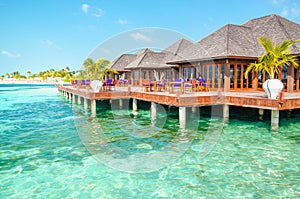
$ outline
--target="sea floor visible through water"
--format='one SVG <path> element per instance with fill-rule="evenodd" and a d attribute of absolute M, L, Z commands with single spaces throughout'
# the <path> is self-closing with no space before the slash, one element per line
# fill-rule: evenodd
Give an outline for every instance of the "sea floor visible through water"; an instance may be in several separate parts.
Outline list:
<path fill-rule="evenodd" d="M 278 131 L 270 131 L 270 114 L 267 110 L 263 120 L 259 120 L 256 109 L 230 107 L 230 120 L 224 121 L 218 114 L 218 108 L 202 107 L 193 114 L 188 110 L 188 121 L 186 130 L 178 127 L 178 108 L 174 107 L 158 106 L 158 116 L 154 121 L 150 114 L 150 103 L 138 102 L 139 109 L 135 113 L 130 110 L 131 101 L 127 101 L 122 109 L 115 104 L 104 101 L 97 101 L 97 115 L 93 116 L 80 105 L 73 104 L 60 95 L 54 85 L 0 85 L 0 198 L 193 198 L 299 198 L 300 194 L 300 110 L 293 110 L 291 114 L 284 111 L 280 111 L 280 126 Z"/>

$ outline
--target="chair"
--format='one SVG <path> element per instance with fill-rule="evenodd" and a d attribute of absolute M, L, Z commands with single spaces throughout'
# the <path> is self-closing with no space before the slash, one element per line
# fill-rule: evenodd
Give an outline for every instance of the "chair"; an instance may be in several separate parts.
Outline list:
<path fill-rule="evenodd" d="M 142 82 L 143 91 L 148 92 L 148 90 L 151 91 L 153 86 L 155 85 L 152 83 L 151 84 L 151 80 L 145 79 L 143 79 Z"/>
<path fill-rule="evenodd" d="M 104 81 L 106 82 L 103 83 L 104 88 L 107 92 L 108 89 L 109 91 L 113 89 L 111 88 L 115 89 L 115 87 L 114 80 L 112 79 L 108 79 Z"/>

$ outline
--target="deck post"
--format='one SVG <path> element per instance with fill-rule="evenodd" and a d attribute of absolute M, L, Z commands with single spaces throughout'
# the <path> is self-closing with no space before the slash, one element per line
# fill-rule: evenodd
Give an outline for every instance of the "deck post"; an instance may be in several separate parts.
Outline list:
<path fill-rule="evenodd" d="M 273 130 L 277 130 L 279 126 L 279 110 L 272 110 L 271 113 L 271 129 Z"/>
<path fill-rule="evenodd" d="M 229 92 L 230 90 L 230 65 L 228 60 L 227 58 L 225 66 L 225 70 L 224 85 L 224 92 Z"/>
<path fill-rule="evenodd" d="M 155 102 L 151 102 L 151 119 L 154 120 L 156 119 L 157 113 L 157 104 Z"/>
<path fill-rule="evenodd" d="M 66 98 L 67 101 L 69 98 L 69 93 L 67 91 L 65 96 Z"/>
<path fill-rule="evenodd" d="M 119 106 L 122 107 L 123 107 L 123 99 L 119 99 Z"/>
<path fill-rule="evenodd" d="M 76 95 L 74 93 L 72 97 L 72 101 L 75 105 L 76 101 Z"/>
<path fill-rule="evenodd" d="M 259 116 L 259 120 L 263 120 L 264 113 L 264 109 L 261 109 L 261 107 L 258 111 Z"/>
<path fill-rule="evenodd" d="M 81 105 L 81 96 L 78 95 L 78 104 Z"/>
<path fill-rule="evenodd" d="M 192 109 L 192 113 L 196 113 L 196 109 L 197 110 L 195 105 L 194 107 L 193 105 Z"/>
<path fill-rule="evenodd" d="M 179 126 L 181 129 L 185 129 L 186 125 L 186 107 L 179 107 Z"/>
<path fill-rule="evenodd" d="M 133 107 L 133 111 L 137 111 L 137 99 L 134 98 L 133 101 L 132 107 L 133 105 L 132 109 Z"/>
<path fill-rule="evenodd" d="M 94 99 L 92 100 L 91 101 L 91 111 L 92 115 L 96 115 L 96 100 Z"/>
<path fill-rule="evenodd" d="M 87 110 L 88 108 L 88 99 L 86 98 L 84 98 L 84 109 Z"/>
<path fill-rule="evenodd" d="M 225 104 L 223 106 L 223 117 L 224 119 L 228 119 L 229 117 L 229 105 Z"/>

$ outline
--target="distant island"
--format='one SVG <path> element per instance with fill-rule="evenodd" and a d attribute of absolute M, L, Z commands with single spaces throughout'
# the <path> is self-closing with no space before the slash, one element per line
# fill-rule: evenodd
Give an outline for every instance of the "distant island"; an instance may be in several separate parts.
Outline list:
<path fill-rule="evenodd" d="M 44 84 L 67 83 L 76 79 L 80 80 L 85 79 L 98 79 L 102 80 L 106 74 L 110 73 L 117 74 L 117 72 L 109 67 L 111 63 L 110 61 L 102 58 L 94 62 L 91 58 L 87 58 L 83 63 L 83 70 L 71 71 L 69 67 L 63 69 L 57 70 L 52 69 L 33 74 L 31 71 L 27 71 L 27 75 L 21 74 L 19 72 L 7 73 L 0 76 L 0 84 L 20 84 L 24 83 L 33 84 L 37 83 L 38 84 Z"/>

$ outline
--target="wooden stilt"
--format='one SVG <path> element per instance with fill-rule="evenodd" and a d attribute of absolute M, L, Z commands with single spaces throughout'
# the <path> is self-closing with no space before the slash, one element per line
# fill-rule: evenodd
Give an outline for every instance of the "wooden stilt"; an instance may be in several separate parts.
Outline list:
<path fill-rule="evenodd" d="M 273 130 L 277 130 L 279 127 L 279 110 L 272 110 L 271 113 L 271 129 Z"/>
<path fill-rule="evenodd" d="M 84 98 L 84 109 L 87 110 L 88 108 L 88 99 L 86 98 Z"/>
<path fill-rule="evenodd" d="M 137 106 L 137 99 L 134 98 L 133 101 L 132 107 L 133 105 L 132 109 L 133 107 L 133 111 L 137 111 L 138 107 Z"/>
<path fill-rule="evenodd" d="M 264 113 L 264 109 L 259 109 L 258 112 L 259 116 L 259 120 L 263 120 Z"/>
<path fill-rule="evenodd" d="M 78 103 L 80 106 L 82 102 L 81 101 L 81 96 L 78 96 Z"/>
<path fill-rule="evenodd" d="M 151 102 L 151 119 L 154 120 L 156 119 L 157 113 L 157 104 L 155 102 Z"/>
<path fill-rule="evenodd" d="M 229 119 L 229 105 L 225 104 L 223 106 L 223 118 L 225 119 Z"/>
<path fill-rule="evenodd" d="M 96 100 L 91 100 L 91 111 L 92 115 L 96 115 Z"/>
<path fill-rule="evenodd" d="M 186 127 L 186 107 L 179 107 L 179 126 L 181 129 L 185 129 Z"/>

